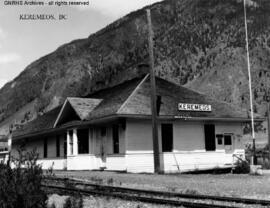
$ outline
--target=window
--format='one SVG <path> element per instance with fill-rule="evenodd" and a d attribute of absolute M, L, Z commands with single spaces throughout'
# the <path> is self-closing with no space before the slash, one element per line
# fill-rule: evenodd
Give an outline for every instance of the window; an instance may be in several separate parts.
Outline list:
<path fill-rule="evenodd" d="M 106 136 L 106 127 L 101 127 L 101 128 L 100 132 L 101 130 L 101 135 L 102 137 Z"/>
<path fill-rule="evenodd" d="M 172 152 L 173 148 L 173 125 L 171 124 L 162 124 L 161 126 L 162 142 L 162 151 L 165 152 Z"/>
<path fill-rule="evenodd" d="M 217 141 L 218 146 L 219 145 L 223 145 L 223 135 L 222 134 L 218 134 L 216 135 Z"/>
<path fill-rule="evenodd" d="M 215 125 L 211 124 L 206 124 L 204 125 L 205 137 L 205 147 L 206 151 L 214 151 L 216 150 L 215 139 Z"/>
<path fill-rule="evenodd" d="M 56 157 L 60 157 L 60 137 L 59 134 L 56 138 Z"/>
<path fill-rule="evenodd" d="M 226 135 L 224 135 L 224 145 L 232 145 L 232 135 L 228 134 Z"/>
<path fill-rule="evenodd" d="M 119 130 L 118 125 L 113 125 L 112 131 L 113 143 L 113 152 L 114 154 L 118 154 L 119 152 Z"/>
<path fill-rule="evenodd" d="M 81 154 L 88 154 L 89 152 L 89 130 L 87 129 L 79 129 L 77 130 L 78 144 L 78 153 Z"/>
<path fill-rule="evenodd" d="M 69 141 L 70 151 L 70 155 L 73 155 L 73 130 L 71 130 L 67 133 L 69 134 Z"/>
<path fill-rule="evenodd" d="M 43 150 L 44 156 L 43 154 L 44 158 L 47 158 L 47 138 L 45 138 L 44 141 L 44 152 Z"/>

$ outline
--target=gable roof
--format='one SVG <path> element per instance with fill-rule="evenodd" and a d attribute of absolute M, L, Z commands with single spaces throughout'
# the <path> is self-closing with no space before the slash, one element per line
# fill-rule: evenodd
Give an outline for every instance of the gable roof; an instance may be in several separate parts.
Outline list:
<path fill-rule="evenodd" d="M 24 138 L 30 135 L 37 135 L 52 131 L 57 128 L 65 128 L 69 127 L 73 125 L 78 125 L 82 124 L 83 120 L 90 120 L 92 115 L 94 118 L 98 118 L 112 115 L 116 114 L 118 110 L 140 82 L 143 79 L 140 77 L 125 82 L 116 86 L 99 91 L 95 93 L 89 95 L 84 98 L 68 98 L 64 104 L 48 112 L 43 115 L 38 117 L 34 120 L 26 124 L 21 128 L 13 132 L 13 137 L 16 141 L 16 139 Z M 64 107 L 67 102 L 71 107 L 75 111 L 79 118 L 59 125 L 59 121 L 61 116 L 61 110 L 64 111 Z M 91 110 L 84 110 L 88 104 L 95 108 L 95 112 L 90 116 Z M 96 104 L 100 101 L 97 106 L 88 103 L 92 101 Z M 65 120 L 65 118 L 62 119 Z"/>
<path fill-rule="evenodd" d="M 97 108 L 88 115 L 87 120 L 91 120 L 107 116 L 119 114 L 118 112 L 125 103 L 127 99 L 134 94 L 134 93 L 141 84 L 145 81 L 148 76 L 149 75 L 147 75 L 142 78 L 137 78 L 129 81 L 117 86 L 97 92 L 97 93 L 88 96 L 94 98 L 99 99 L 103 99 L 103 101 L 97 107 Z"/>
<path fill-rule="evenodd" d="M 87 116 L 89 115 L 91 111 L 93 111 L 96 106 L 98 106 L 102 99 L 82 98 L 68 97 L 65 102 L 61 109 L 61 110 L 54 124 L 54 128 L 55 127 L 59 124 L 63 123 L 66 121 L 70 121 L 71 118 L 70 117 L 72 113 L 74 114 L 75 112 L 75 115 L 73 115 L 73 118 L 77 118 L 76 117 L 80 120 L 86 120 Z"/>
<path fill-rule="evenodd" d="M 25 137 L 30 134 L 37 133 L 45 133 L 49 131 L 55 131 L 62 128 L 68 128 L 72 126 L 76 126 L 90 124 L 96 122 L 101 119 L 123 117 L 150 118 L 151 114 L 150 97 L 150 78 L 148 75 L 130 80 L 114 87 L 108 88 L 89 95 L 84 98 L 67 98 L 64 105 L 57 108 L 49 112 L 27 124 L 21 129 L 13 133 L 14 137 Z M 160 118 L 202 120 L 209 120 L 214 119 L 227 120 L 248 121 L 247 112 L 237 110 L 233 105 L 215 100 L 209 97 L 172 83 L 160 78 L 156 78 L 156 92 L 161 98 L 160 112 L 159 114 Z M 193 111 L 178 111 L 178 103 L 205 104 L 211 105 L 213 109 L 209 112 Z M 72 109 L 77 116 L 67 118 L 70 109 Z"/>

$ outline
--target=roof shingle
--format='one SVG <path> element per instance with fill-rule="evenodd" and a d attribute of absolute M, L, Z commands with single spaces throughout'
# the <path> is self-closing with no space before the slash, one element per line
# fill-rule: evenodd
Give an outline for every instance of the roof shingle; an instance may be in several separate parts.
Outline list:
<path fill-rule="evenodd" d="M 71 105 L 77 114 L 80 118 L 82 120 L 86 120 L 91 111 L 93 111 L 95 107 L 97 107 L 102 101 L 102 99 L 83 98 L 82 98 L 68 97 L 67 99 L 68 101 Z"/>
<path fill-rule="evenodd" d="M 247 118 L 247 113 L 240 110 L 236 109 L 236 106 L 223 102 L 217 101 L 207 96 L 177 85 L 160 78 L 156 78 L 156 91 L 157 95 L 161 96 L 160 116 L 169 116 L 199 117 L 224 118 Z M 148 78 L 137 90 L 129 100 L 122 108 L 118 113 L 121 114 L 136 114 L 151 115 L 150 96 L 150 78 Z M 201 104 L 208 104 L 212 106 L 212 112 L 192 111 L 178 111 L 178 103 Z"/>

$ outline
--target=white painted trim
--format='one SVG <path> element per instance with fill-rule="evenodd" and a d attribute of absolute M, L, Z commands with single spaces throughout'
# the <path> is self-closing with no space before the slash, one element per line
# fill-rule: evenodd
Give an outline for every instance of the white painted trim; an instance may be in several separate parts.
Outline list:
<path fill-rule="evenodd" d="M 190 151 L 176 150 L 175 149 L 171 152 L 176 153 L 184 153 L 188 152 L 197 153 L 203 153 L 208 152 L 204 149 L 199 149 Z M 164 153 L 166 153 L 165 151 Z M 170 153 L 169 151 L 168 153 Z"/>
<path fill-rule="evenodd" d="M 117 112 L 117 113 L 121 112 L 121 111 L 124 107 L 129 101 L 131 98 L 137 91 L 149 76 L 149 74 L 147 74 L 143 79 L 136 87 L 133 91 L 121 106 Z"/>
<path fill-rule="evenodd" d="M 60 111 L 54 124 L 53 128 L 55 128 L 58 123 L 61 116 L 66 105 L 68 101 L 68 99 L 66 99 L 63 106 L 62 107 Z"/>
<path fill-rule="evenodd" d="M 66 141 L 67 145 L 67 157 L 71 155 L 70 148 L 70 141 L 69 130 L 66 132 L 67 136 L 66 134 L 67 138 L 67 143 Z"/>
<path fill-rule="evenodd" d="M 73 155 L 76 156 L 78 155 L 78 140 L 77 133 L 77 129 L 73 129 Z"/>
<path fill-rule="evenodd" d="M 47 158 L 41 158 L 37 160 L 47 161 L 52 160 L 57 161 L 61 160 L 65 160 L 68 158 L 62 157 L 57 158 L 59 157 L 51 157 Z"/>
<path fill-rule="evenodd" d="M 220 150 L 212 151 L 199 150 L 191 151 L 179 151 L 175 150 L 171 152 L 160 152 L 160 155 L 165 154 L 201 154 L 218 153 L 222 154 L 226 153 L 224 149 Z M 126 153 L 124 154 L 129 155 L 146 154 L 153 154 L 153 151 L 126 151 Z M 235 149 L 234 151 L 241 152 L 241 153 L 245 150 L 241 149 Z"/>
<path fill-rule="evenodd" d="M 151 150 L 147 150 L 149 151 L 126 151 L 126 154 L 153 154 L 153 151 Z"/>

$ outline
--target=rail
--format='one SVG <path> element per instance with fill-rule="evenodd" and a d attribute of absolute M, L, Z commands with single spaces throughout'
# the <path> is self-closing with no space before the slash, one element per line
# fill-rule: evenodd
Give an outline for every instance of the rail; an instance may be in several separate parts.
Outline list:
<path fill-rule="evenodd" d="M 54 189 L 59 190 L 65 192 L 80 192 L 81 194 L 94 195 L 99 195 L 108 196 L 130 200 L 135 200 L 143 202 L 153 203 L 160 204 L 166 204 L 176 206 L 210 208 L 220 207 L 221 208 L 231 208 L 236 206 L 231 206 L 222 204 L 219 202 L 228 203 L 237 203 L 242 205 L 251 204 L 255 204 L 267 206 L 270 206 L 270 201 L 268 200 L 251 199 L 247 198 L 228 197 L 224 196 L 202 195 L 185 194 L 181 193 L 157 191 L 149 190 L 136 189 L 120 187 L 104 185 L 94 184 L 71 179 L 64 178 L 50 179 L 46 178 L 47 182 L 44 188 L 50 189 Z M 62 182 L 62 186 L 49 185 L 48 181 L 54 181 Z M 81 186 L 84 188 L 78 188 L 75 186 Z"/>

